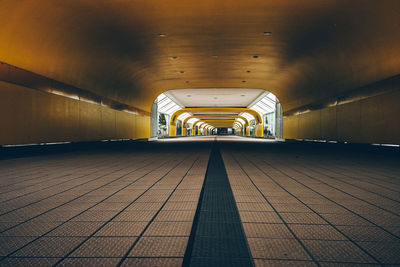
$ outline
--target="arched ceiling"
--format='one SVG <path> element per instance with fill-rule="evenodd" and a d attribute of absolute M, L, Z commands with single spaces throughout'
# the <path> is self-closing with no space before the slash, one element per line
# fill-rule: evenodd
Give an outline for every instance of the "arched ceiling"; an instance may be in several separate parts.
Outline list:
<path fill-rule="evenodd" d="M 0 61 L 40 74 L 45 76 L 149 111 L 151 104 L 157 95 L 166 90 L 185 88 L 216 88 L 220 87 L 261 88 L 274 93 L 281 101 L 285 111 L 326 98 L 400 73 L 400 0 L 394 0 L 253 0 L 249 1 L 223 0 L 181 1 L 171 0 L 4 0 L 0 3 Z"/>

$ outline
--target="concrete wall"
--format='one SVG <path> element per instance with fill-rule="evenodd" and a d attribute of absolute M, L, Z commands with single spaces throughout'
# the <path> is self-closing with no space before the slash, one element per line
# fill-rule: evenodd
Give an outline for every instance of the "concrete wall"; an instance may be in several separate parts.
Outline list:
<path fill-rule="evenodd" d="M 400 91 L 399 90 L 349 103 L 326 108 L 284 118 L 283 128 L 284 138 L 289 139 L 308 139 L 329 140 L 344 141 L 362 143 L 383 143 L 400 144 Z"/>
<path fill-rule="evenodd" d="M 146 138 L 150 137 L 150 117 L 145 115 L 137 115 L 115 110 L 110 108 L 73 99 L 43 92 L 4 82 L 0 82 L 0 145 L 7 144 L 16 144 L 50 142 L 71 141 L 91 141 L 109 139 L 129 139 Z"/>

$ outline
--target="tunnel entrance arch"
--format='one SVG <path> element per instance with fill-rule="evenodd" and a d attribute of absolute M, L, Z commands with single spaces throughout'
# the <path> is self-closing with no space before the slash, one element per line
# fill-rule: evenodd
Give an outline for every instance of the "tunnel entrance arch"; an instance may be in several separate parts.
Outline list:
<path fill-rule="evenodd" d="M 253 131 L 255 137 L 274 138 L 281 139 L 283 131 L 283 115 L 281 103 L 275 95 L 268 91 L 263 89 L 235 88 L 192 88 L 188 89 L 176 89 L 166 91 L 158 96 L 153 103 L 151 115 L 151 138 L 161 138 L 179 136 L 207 135 L 216 133 L 218 129 L 231 129 L 227 132 L 237 135 L 244 136 L 252 136 L 251 124 L 255 125 Z M 201 122 L 205 123 L 200 127 L 192 127 Z"/>

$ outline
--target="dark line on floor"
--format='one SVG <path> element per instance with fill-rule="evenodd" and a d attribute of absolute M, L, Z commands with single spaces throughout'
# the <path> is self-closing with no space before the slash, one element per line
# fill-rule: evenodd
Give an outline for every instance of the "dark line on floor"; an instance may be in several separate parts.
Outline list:
<path fill-rule="evenodd" d="M 215 142 L 211 152 L 206 174 L 199 200 L 187 248 L 184 257 L 183 266 L 253 266 L 253 262 L 244 232 L 242 224 L 226 171 L 223 160 L 220 153 L 217 142 Z"/>

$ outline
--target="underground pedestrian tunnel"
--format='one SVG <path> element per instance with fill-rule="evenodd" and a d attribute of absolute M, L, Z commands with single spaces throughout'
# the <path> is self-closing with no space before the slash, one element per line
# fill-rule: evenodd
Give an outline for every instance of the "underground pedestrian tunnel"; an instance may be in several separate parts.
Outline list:
<path fill-rule="evenodd" d="M 24 0 L 18 1 L 4 0 L 0 5 L 0 266 L 381 266 L 400 266 L 400 104 L 400 2 L 396 0 L 371 1 L 318 0 L 250 1 L 217 0 L 189 1 Z"/>

